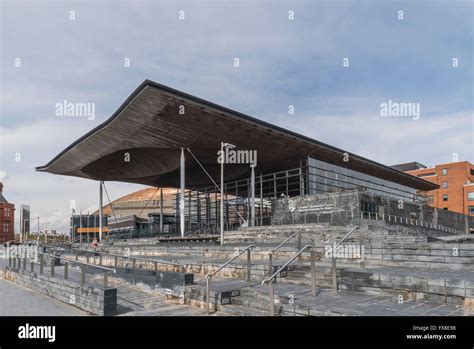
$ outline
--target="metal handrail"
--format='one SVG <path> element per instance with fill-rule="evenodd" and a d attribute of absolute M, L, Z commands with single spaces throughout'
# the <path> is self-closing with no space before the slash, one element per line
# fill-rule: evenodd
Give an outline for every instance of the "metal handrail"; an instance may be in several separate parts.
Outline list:
<path fill-rule="evenodd" d="M 274 249 L 273 248 L 270 252 L 273 254 L 278 250 L 290 240 L 295 236 L 302 230 L 303 230 L 303 227 L 299 227 L 295 232 L 280 244 Z"/>
<path fill-rule="evenodd" d="M 342 243 L 343 242 L 356 230 L 358 230 L 361 228 L 358 226 L 356 226 L 350 230 L 333 248 L 329 251 L 327 252 L 333 253 Z"/>
<path fill-rule="evenodd" d="M 274 317 L 274 296 L 273 281 L 276 280 L 277 275 L 283 271 L 287 266 L 302 254 L 305 250 L 310 249 L 311 251 L 311 295 L 316 297 L 316 276 L 315 257 L 315 253 L 314 248 L 310 245 L 306 245 L 301 249 L 272 275 L 266 279 L 262 280 L 262 285 L 268 284 L 269 288 L 269 315 Z"/>
<path fill-rule="evenodd" d="M 115 269 L 102 266 L 98 266 L 94 264 L 86 263 L 63 257 L 54 255 L 52 254 L 41 252 L 36 252 L 39 254 L 52 257 L 54 258 L 58 258 L 62 260 L 67 261 L 73 264 L 78 264 L 86 266 L 104 270 L 113 272 L 115 275 L 116 271 Z"/>
<path fill-rule="evenodd" d="M 326 254 L 330 254 L 332 258 L 331 259 L 331 263 L 332 263 L 331 267 L 332 281 L 332 288 L 334 292 L 337 292 L 338 288 L 337 281 L 337 268 L 336 259 L 334 255 L 334 251 L 356 230 L 358 230 L 361 228 L 358 226 L 356 226 L 350 230 L 339 242 L 335 244 L 331 250 L 326 252 Z M 365 265 L 363 259 L 360 263 L 360 268 L 365 268 Z M 362 244 L 362 234 L 361 232 L 360 241 L 361 246 Z"/>
<path fill-rule="evenodd" d="M 210 284 L 212 276 L 224 268 L 235 260 L 241 255 L 245 252 L 247 252 L 247 280 L 250 285 L 251 277 L 251 255 L 250 253 L 253 248 L 255 248 L 255 245 L 249 245 L 232 258 L 219 267 L 218 269 L 213 272 L 206 275 L 206 301 L 207 311 L 209 315 L 210 313 Z"/>
<path fill-rule="evenodd" d="M 212 273 L 208 273 L 206 276 L 207 279 L 210 278 L 225 267 L 236 259 L 242 254 L 248 250 L 251 249 L 255 248 L 255 245 L 250 245 L 241 251 L 231 259 L 222 265 L 215 271 Z"/>
<path fill-rule="evenodd" d="M 458 234 L 465 234 L 465 232 L 457 229 L 437 224 L 431 223 L 421 220 L 410 218 L 389 214 L 382 213 L 382 214 L 366 211 L 360 211 L 361 215 L 361 219 L 366 219 L 364 216 L 367 214 L 367 220 L 372 220 L 372 215 L 376 218 L 373 220 L 379 220 L 391 222 L 391 217 L 395 218 L 394 223 L 397 223 L 397 217 L 400 222 L 398 223 L 404 224 L 403 221 L 408 225 L 419 225 L 431 229 L 448 232 Z M 388 218 L 388 220 L 385 219 L 386 215 Z M 414 220 L 415 224 L 412 224 Z"/>
<path fill-rule="evenodd" d="M 51 261 L 51 277 L 54 277 L 55 265 L 54 260 L 58 259 L 66 262 L 64 265 L 64 278 L 66 281 L 69 277 L 69 263 L 73 264 L 77 264 L 81 265 L 81 286 L 85 285 L 86 279 L 86 267 L 90 267 L 102 270 L 104 279 L 103 280 L 103 287 L 106 288 L 108 287 L 108 274 L 111 272 L 116 273 L 115 269 L 81 262 L 67 258 L 48 253 L 42 252 L 36 252 L 40 255 L 39 268 L 40 268 L 39 273 L 42 274 L 44 267 L 44 256 L 50 257 L 54 261 Z M 16 261 L 17 259 L 19 264 L 18 266 L 21 270 L 21 258 L 13 258 L 13 268 L 17 267 L 16 266 Z M 23 269 L 26 270 L 26 265 L 27 257 L 23 257 Z M 31 261 L 31 272 L 34 272 L 35 261 Z M 10 258 L 9 263 L 10 268 L 12 263 L 12 258 Z"/>
<path fill-rule="evenodd" d="M 96 253 L 104 255 L 108 255 L 116 257 L 127 258 L 138 260 L 146 261 L 160 264 L 164 264 L 183 267 L 184 269 L 185 265 L 184 264 L 169 262 L 167 261 L 157 260 L 146 258 L 133 256 L 129 256 L 121 254 L 115 254 L 107 252 L 97 251 L 92 251 L 81 249 L 76 248 L 72 248 L 71 251 L 78 251 L 85 252 Z"/>
<path fill-rule="evenodd" d="M 269 277 L 265 279 L 262 281 L 262 285 L 264 285 L 271 281 L 272 280 L 284 269 L 308 248 L 310 249 L 313 247 L 310 245 L 306 245 L 300 250 L 282 266 L 274 273 Z"/>

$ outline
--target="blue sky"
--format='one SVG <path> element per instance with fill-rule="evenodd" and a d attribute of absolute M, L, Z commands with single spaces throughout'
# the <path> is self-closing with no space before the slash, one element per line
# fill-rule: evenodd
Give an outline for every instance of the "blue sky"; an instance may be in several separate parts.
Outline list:
<path fill-rule="evenodd" d="M 417 161 L 429 165 L 451 161 L 454 152 L 459 159 L 474 162 L 473 77 L 473 1 L 186 1 L 1 1 L 1 153 L 0 174 L 5 184 L 4 194 L 11 202 L 31 204 L 33 213 L 58 229 L 66 229 L 70 200 L 75 200 L 77 208 L 85 211 L 97 208 L 97 183 L 87 180 L 36 173 L 33 167 L 45 164 L 65 147 L 110 116 L 130 93 L 146 78 L 248 114 L 389 165 L 402 162 Z M 388 101 L 421 103 L 421 116 L 419 120 L 404 117 L 390 118 L 380 116 L 380 104 Z M 83 117 L 59 117 L 55 115 L 55 105 L 65 100 L 75 102 L 95 102 L 96 117 L 93 121 Z M 115 198 L 141 186 L 119 183 L 109 183 L 109 193 Z M 295 115 L 288 115 L 288 105 L 295 105 Z M 233 67 L 234 58 L 240 58 L 240 67 Z M 458 58 L 459 67 L 452 67 L 452 58 Z M 344 57 L 349 58 L 349 67 L 342 67 Z M 287 19 L 289 10 L 294 11 L 294 20 Z M 124 58 L 130 58 L 130 67 L 124 67 Z M 397 19 L 399 10 L 404 12 L 404 20 Z M 21 67 L 15 67 L 16 58 L 21 58 Z M 179 11 L 184 11 L 185 19 L 179 20 Z M 70 19 L 70 11 L 75 11 L 75 20 Z M 14 158 L 19 152 L 21 161 Z"/>

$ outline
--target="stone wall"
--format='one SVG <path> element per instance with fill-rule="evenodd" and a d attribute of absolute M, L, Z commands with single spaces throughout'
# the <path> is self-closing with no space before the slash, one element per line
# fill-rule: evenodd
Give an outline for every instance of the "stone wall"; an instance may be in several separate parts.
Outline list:
<path fill-rule="evenodd" d="M 272 202 L 272 215 L 273 224 L 323 223 L 329 223 L 333 225 L 348 225 L 354 219 L 360 218 L 361 201 L 378 205 L 377 218 L 381 219 L 382 215 L 390 215 L 446 227 L 462 232 L 469 232 L 469 229 L 474 230 L 474 217 L 421 204 L 406 202 L 400 202 L 396 199 L 377 195 L 364 191 L 352 190 L 332 193 L 322 193 L 311 195 L 277 199 Z M 375 214 L 370 218 L 375 218 Z"/>
<path fill-rule="evenodd" d="M 117 288 L 112 288 L 101 289 L 96 287 L 82 287 L 70 281 L 24 270 L 13 269 L 6 267 L 2 274 L 3 278 L 17 283 L 25 287 L 39 292 L 93 314 L 104 316 L 113 315 L 117 307 Z"/>
<path fill-rule="evenodd" d="M 469 228 L 474 229 L 474 217 L 425 205 L 415 203 L 403 202 L 402 206 L 398 200 L 387 197 L 383 197 L 366 192 L 360 192 L 360 200 L 379 205 L 379 209 L 378 214 L 392 215 L 424 222 L 451 228 L 461 231 L 468 232 Z"/>
<path fill-rule="evenodd" d="M 274 224 L 311 223 L 323 223 L 327 222 L 336 225 L 340 225 L 347 224 L 351 217 L 359 217 L 359 195 L 358 191 L 346 191 L 335 193 L 323 193 L 315 195 L 299 196 L 279 199 L 272 202 L 272 206 L 273 220 Z"/>

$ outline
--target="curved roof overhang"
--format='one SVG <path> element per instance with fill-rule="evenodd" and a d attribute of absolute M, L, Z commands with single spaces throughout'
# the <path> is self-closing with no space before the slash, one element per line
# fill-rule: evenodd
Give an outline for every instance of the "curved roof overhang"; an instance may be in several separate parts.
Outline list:
<path fill-rule="evenodd" d="M 36 168 L 39 171 L 98 180 L 128 182 L 156 186 L 179 187 L 180 148 L 190 148 L 214 179 L 218 179 L 220 166 L 217 162 L 217 152 L 220 148 L 221 141 L 237 145 L 238 149 L 257 150 L 258 158 L 257 173 L 267 173 L 299 167 L 300 161 L 308 156 L 411 187 L 420 190 L 438 189 L 437 185 L 378 163 L 246 115 L 156 83 L 146 80 L 136 89 L 110 118 L 70 145 L 47 164 Z M 200 188 L 213 184 L 192 157 L 186 154 L 186 188 Z M 247 178 L 250 172 L 248 165 L 226 165 L 225 181 Z M 350 161 L 344 163 L 343 158 L 345 153 L 349 154 Z M 184 115 L 178 113 L 184 105 Z M 128 152 L 130 161 L 125 161 Z"/>

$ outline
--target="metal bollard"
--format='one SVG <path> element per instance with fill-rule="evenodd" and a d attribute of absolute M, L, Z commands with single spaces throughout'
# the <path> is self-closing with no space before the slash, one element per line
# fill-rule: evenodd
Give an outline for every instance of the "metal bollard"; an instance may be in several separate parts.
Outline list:
<path fill-rule="evenodd" d="M 30 269 L 33 274 L 34 271 L 34 266 L 35 264 L 33 260 L 31 263 Z"/>
<path fill-rule="evenodd" d="M 103 266 L 102 265 L 102 255 L 100 255 L 99 258 L 99 265 Z"/>
<path fill-rule="evenodd" d="M 105 271 L 104 274 L 104 278 L 103 282 L 104 284 L 103 283 L 104 288 L 107 288 L 108 286 L 108 271 Z"/>
<path fill-rule="evenodd" d="M 114 264 L 116 268 L 118 264 L 118 257 L 116 256 L 114 256 Z"/>
<path fill-rule="evenodd" d="M 337 273 L 336 262 L 336 258 L 334 257 L 332 257 L 332 287 L 334 292 L 337 292 Z"/>

